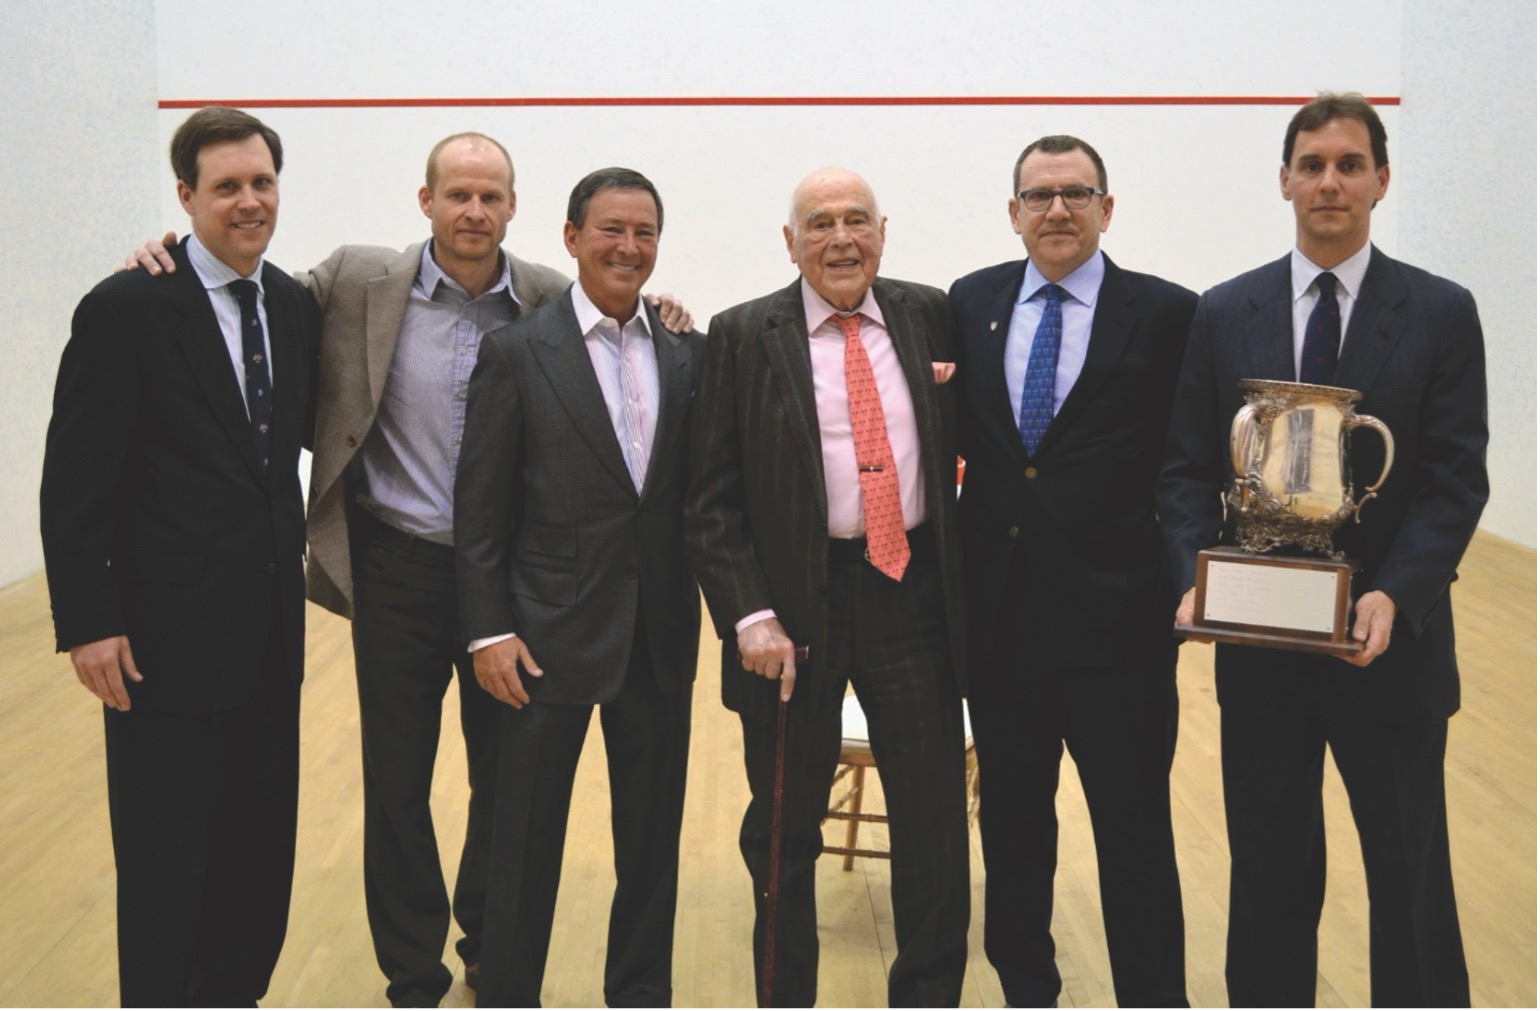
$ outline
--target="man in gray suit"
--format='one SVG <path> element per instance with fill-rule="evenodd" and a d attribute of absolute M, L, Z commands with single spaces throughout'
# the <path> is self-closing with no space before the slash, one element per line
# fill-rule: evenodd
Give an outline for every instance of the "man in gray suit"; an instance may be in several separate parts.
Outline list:
<path fill-rule="evenodd" d="M 1459 708 L 1459 687 L 1449 587 L 1487 499 L 1484 353 L 1481 325 L 1469 290 L 1385 255 L 1370 243 L 1371 213 L 1390 181 L 1385 127 L 1363 96 L 1323 94 L 1297 112 L 1286 131 L 1279 187 L 1296 215 L 1296 244 L 1288 255 L 1206 291 L 1198 305 L 1181 373 L 1158 499 L 1162 527 L 1179 587 L 1193 587 L 1198 550 L 1234 540 L 1233 524 L 1222 514 L 1220 492 L 1233 484 L 1229 429 L 1242 402 L 1236 381 L 1249 378 L 1325 383 L 1362 392 L 1357 410 L 1383 420 L 1395 437 L 1393 467 L 1360 519 L 1336 530 L 1334 548 L 1363 563 L 1353 583 L 1353 636 L 1363 647 L 1348 666 L 1334 657 L 1220 643 L 1214 656 L 1223 745 L 1221 755 L 1231 871 L 1226 979 L 1232 1006 L 1311 1006 L 1317 979 L 1317 929 L 1324 897 L 1326 854 L 1320 789 L 1327 746 L 1348 794 L 1363 854 L 1369 901 L 1371 999 L 1375 1006 L 1469 1006 L 1470 996 L 1450 866 L 1443 770 L 1448 718 Z M 1361 439 L 1351 446 L 1351 473 L 1379 475 L 1386 455 L 1379 439 Z M 1188 588 L 1175 620 L 1191 624 L 1195 592 Z"/>
<path fill-rule="evenodd" d="M 480 341 L 486 334 L 562 294 L 569 281 L 553 269 L 520 260 L 500 248 L 516 207 L 512 161 L 499 142 L 480 133 L 447 136 L 431 150 L 418 204 L 432 224 L 432 239 L 400 250 L 364 245 L 344 245 L 311 271 L 297 274 L 323 309 L 323 334 L 315 444 L 307 521 L 309 598 L 351 620 L 360 705 L 365 795 L 365 893 L 377 960 L 389 981 L 386 995 L 394 1006 L 436 1005 L 448 990 L 453 974 L 441 963 L 451 909 L 439 860 L 429 800 L 446 687 L 457 671 L 471 797 L 452 910 L 465 936 L 456 943 L 473 989 L 479 965 L 496 768 L 498 707 L 476 683 L 460 631 L 453 580 L 452 483 L 465 417 L 466 391 Z M 155 272 L 170 261 L 154 259 L 154 244 L 129 259 Z"/>
<path fill-rule="evenodd" d="M 678 855 L 699 629 L 699 595 L 684 558 L 683 522 L 688 422 L 702 335 L 670 335 L 639 295 L 655 263 L 664 210 L 653 184 L 632 169 L 608 168 L 590 174 L 572 191 L 565 228 L 566 247 L 578 262 L 578 283 L 564 296 L 486 338 L 471 381 L 464 445 L 456 481 L 455 545 L 459 598 L 478 680 L 505 707 L 480 1006 L 538 1007 L 557 894 L 573 779 L 594 705 L 599 705 L 609 767 L 617 881 L 608 937 L 604 992 L 608 1006 L 669 1006 Z"/>

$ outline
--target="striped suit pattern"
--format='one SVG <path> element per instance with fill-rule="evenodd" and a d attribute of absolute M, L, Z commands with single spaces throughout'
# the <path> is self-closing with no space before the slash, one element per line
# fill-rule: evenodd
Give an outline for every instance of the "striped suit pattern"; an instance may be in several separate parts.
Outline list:
<path fill-rule="evenodd" d="M 913 558 L 901 584 L 867 566 L 831 562 L 823 463 L 801 282 L 725 311 L 713 319 L 698 384 L 686 529 L 696 570 L 723 647 L 723 700 L 743 721 L 747 770 L 753 795 L 739 842 L 761 898 L 768 879 L 769 806 L 778 685 L 742 670 L 736 655 L 736 622 L 751 613 L 772 607 L 789 636 L 810 648 L 789 707 L 784 824 L 773 1005 L 809 1005 L 816 999 L 817 943 L 812 871 L 823 841 L 819 829 L 839 748 L 841 699 L 852 683 L 866 712 L 889 806 L 898 953 L 889 976 L 889 999 L 894 1006 L 957 1004 L 966 957 L 968 878 L 960 697 L 965 688 L 961 583 L 955 524 L 955 398 L 952 387 L 935 384 L 932 362 L 953 360 L 954 326 L 946 295 L 935 288 L 878 278 L 872 287 L 910 388 L 920 440 L 929 522 L 911 537 Z M 762 907 L 755 926 L 755 951 L 763 950 L 765 924 Z"/>

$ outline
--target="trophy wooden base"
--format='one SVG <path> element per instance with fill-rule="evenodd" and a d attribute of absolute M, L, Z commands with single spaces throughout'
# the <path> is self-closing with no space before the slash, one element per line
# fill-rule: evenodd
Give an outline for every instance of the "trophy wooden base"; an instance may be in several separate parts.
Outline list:
<path fill-rule="evenodd" d="M 1345 656 L 1359 653 L 1363 646 L 1352 638 L 1348 618 L 1351 608 L 1351 577 L 1359 567 L 1358 561 L 1254 554 L 1230 546 L 1199 551 L 1193 624 L 1176 626 L 1177 633 L 1189 638 L 1202 638 L 1220 642 Z"/>

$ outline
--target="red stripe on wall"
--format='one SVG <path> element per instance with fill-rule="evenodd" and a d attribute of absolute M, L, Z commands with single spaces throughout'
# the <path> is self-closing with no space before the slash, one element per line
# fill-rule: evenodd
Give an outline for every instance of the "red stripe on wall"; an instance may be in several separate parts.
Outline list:
<path fill-rule="evenodd" d="M 563 107 L 662 107 L 845 106 L 1298 106 L 1310 101 L 1315 96 L 1135 96 L 735 96 L 555 97 L 257 99 L 161 99 L 157 105 L 162 109 L 193 109 L 215 104 L 245 108 L 340 108 Z M 1376 105 L 1399 106 L 1399 96 L 1370 96 L 1369 101 Z"/>

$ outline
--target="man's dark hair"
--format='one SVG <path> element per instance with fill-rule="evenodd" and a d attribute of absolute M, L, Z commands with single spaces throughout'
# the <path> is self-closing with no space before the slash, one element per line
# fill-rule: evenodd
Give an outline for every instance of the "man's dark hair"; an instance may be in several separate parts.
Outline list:
<path fill-rule="evenodd" d="M 238 142 L 259 134 L 266 144 L 272 157 L 275 174 L 281 172 L 283 160 L 281 142 L 276 131 L 246 112 L 232 108 L 214 105 L 199 109 L 177 128 L 170 145 L 170 159 L 176 178 L 196 190 L 198 178 L 198 155 L 202 148 L 217 144 Z"/>
<path fill-rule="evenodd" d="M 1091 145 L 1076 137 L 1068 135 L 1048 135 L 1035 140 L 1024 149 L 1016 161 L 1011 182 L 1011 195 L 1016 196 L 1020 182 L 1020 173 L 1022 165 L 1031 153 L 1038 151 L 1048 154 L 1068 153 L 1077 150 L 1085 152 L 1096 168 L 1098 188 L 1106 192 L 1108 188 L 1107 173 L 1101 157 Z"/>
<path fill-rule="evenodd" d="M 1339 119 L 1352 119 L 1361 122 L 1367 129 L 1376 170 L 1388 164 L 1387 133 L 1382 121 L 1373 107 L 1359 92 L 1339 93 L 1322 92 L 1313 100 L 1298 110 L 1289 123 L 1283 145 L 1283 165 L 1289 166 L 1298 133 L 1317 131 L 1331 121 Z"/>
<path fill-rule="evenodd" d="M 578 229 L 582 228 L 590 202 L 597 193 L 610 189 L 623 189 L 644 191 L 651 195 L 656 207 L 658 231 L 660 235 L 663 227 L 663 204 L 654 185 L 639 172 L 624 167 L 611 167 L 597 170 L 584 177 L 574 188 L 569 199 L 567 214 L 567 221 Z"/>

